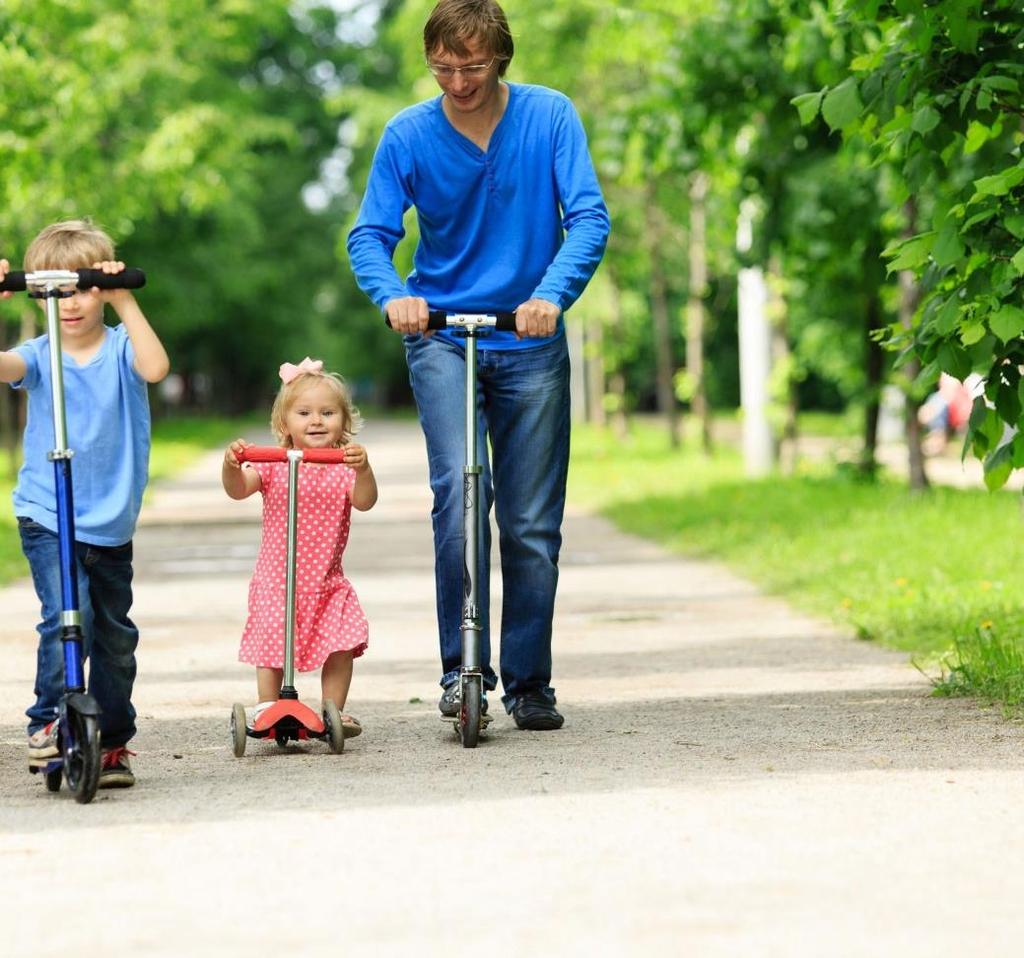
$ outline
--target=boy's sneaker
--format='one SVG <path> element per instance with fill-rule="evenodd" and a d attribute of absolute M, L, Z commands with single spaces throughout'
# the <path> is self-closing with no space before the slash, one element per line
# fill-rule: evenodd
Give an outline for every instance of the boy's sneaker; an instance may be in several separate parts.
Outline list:
<path fill-rule="evenodd" d="M 30 765 L 45 765 L 51 759 L 59 756 L 58 740 L 59 722 L 55 719 L 45 726 L 28 736 L 28 753 Z"/>
<path fill-rule="evenodd" d="M 129 757 L 136 754 L 124 746 L 120 746 L 102 751 L 99 788 L 117 788 L 130 787 L 135 784 L 135 777 L 131 769 Z"/>
<path fill-rule="evenodd" d="M 438 702 L 438 707 L 442 716 L 448 718 L 458 718 L 461 706 L 461 692 L 460 683 L 457 678 L 445 688 Z M 487 715 L 488 705 L 485 691 L 482 698 L 481 715 Z"/>

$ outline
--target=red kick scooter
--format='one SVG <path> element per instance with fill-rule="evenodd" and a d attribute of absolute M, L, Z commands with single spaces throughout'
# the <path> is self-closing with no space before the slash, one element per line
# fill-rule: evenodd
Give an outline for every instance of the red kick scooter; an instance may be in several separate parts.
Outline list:
<path fill-rule="evenodd" d="M 261 712 L 251 725 L 247 724 L 244 706 L 238 703 L 233 705 L 230 727 L 235 757 L 243 757 L 247 738 L 272 739 L 283 749 L 289 742 L 313 738 L 327 740 L 332 753 L 343 753 L 345 740 L 343 724 L 337 705 L 331 700 L 324 701 L 321 714 L 299 701 L 294 684 L 294 648 L 298 483 L 300 462 L 339 463 L 344 461 L 344 449 L 291 449 L 249 446 L 237 455 L 240 462 L 288 462 L 288 506 L 287 529 L 284 673 L 279 700 Z"/>

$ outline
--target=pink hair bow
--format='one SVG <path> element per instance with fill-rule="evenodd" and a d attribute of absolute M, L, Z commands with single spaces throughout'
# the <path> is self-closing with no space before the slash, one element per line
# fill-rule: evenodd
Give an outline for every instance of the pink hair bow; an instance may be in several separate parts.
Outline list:
<path fill-rule="evenodd" d="M 318 373 L 322 371 L 323 365 L 323 361 L 319 360 L 313 360 L 307 356 L 297 365 L 286 362 L 281 365 L 279 371 L 279 375 L 283 383 L 287 384 L 291 382 L 300 375 L 308 373 Z"/>

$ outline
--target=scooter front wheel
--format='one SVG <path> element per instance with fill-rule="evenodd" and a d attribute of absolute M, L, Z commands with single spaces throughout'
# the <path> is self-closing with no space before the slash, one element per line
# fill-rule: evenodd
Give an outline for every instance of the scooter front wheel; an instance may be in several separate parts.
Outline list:
<path fill-rule="evenodd" d="M 46 789 L 50 792 L 59 792 L 62 782 L 63 776 L 63 772 L 62 768 L 58 768 L 45 774 Z"/>
<path fill-rule="evenodd" d="M 471 675 L 462 679 L 461 704 L 459 719 L 459 735 L 464 748 L 474 748 L 478 745 L 481 722 L 482 698 L 482 683 L 479 675 Z"/>
<path fill-rule="evenodd" d="M 67 709 L 67 728 L 62 731 L 62 747 L 65 777 L 69 789 L 78 803 L 87 804 L 94 798 L 99 782 L 101 759 L 99 727 L 95 716 L 83 714 L 72 708 Z M 47 787 L 51 787 L 48 776 Z"/>

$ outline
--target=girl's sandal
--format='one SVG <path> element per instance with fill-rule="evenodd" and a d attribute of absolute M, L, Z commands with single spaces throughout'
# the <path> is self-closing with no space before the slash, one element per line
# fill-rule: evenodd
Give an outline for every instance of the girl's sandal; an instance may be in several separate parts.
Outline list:
<path fill-rule="evenodd" d="M 341 719 L 344 737 L 345 739 L 357 737 L 362 733 L 362 727 L 358 720 L 347 714 L 342 714 Z"/>

